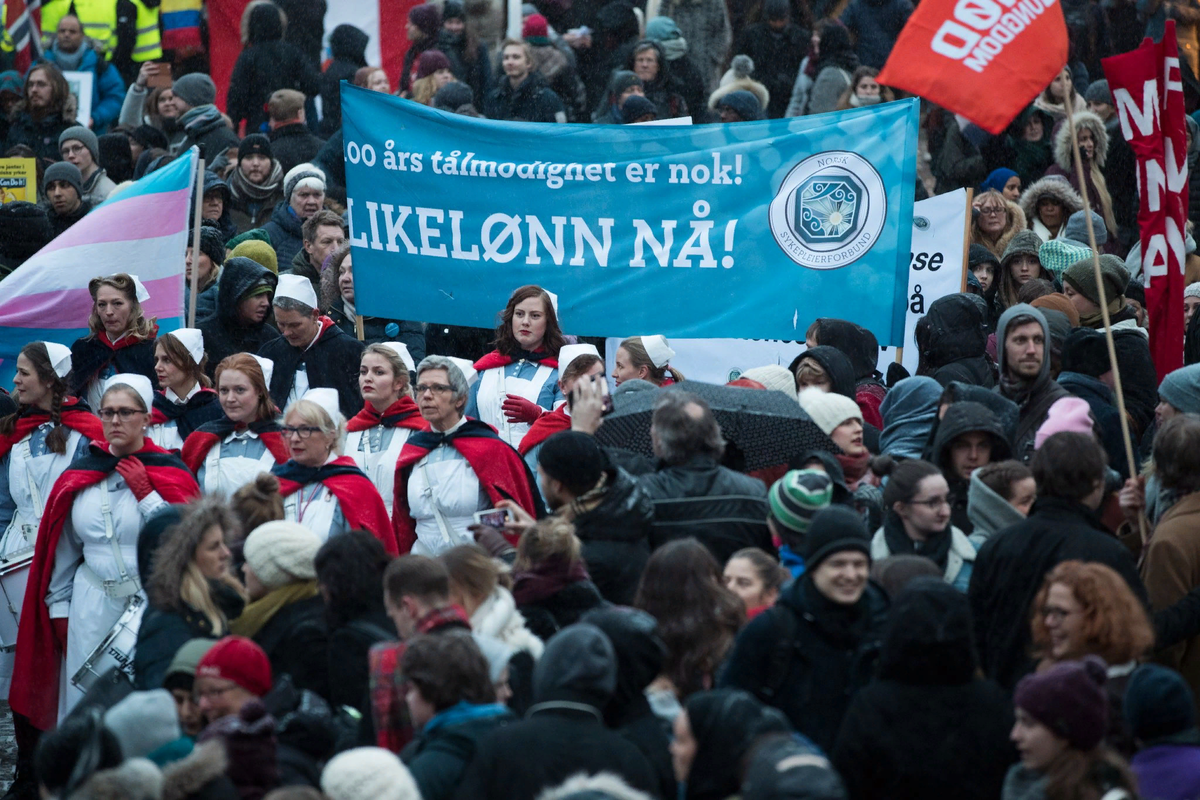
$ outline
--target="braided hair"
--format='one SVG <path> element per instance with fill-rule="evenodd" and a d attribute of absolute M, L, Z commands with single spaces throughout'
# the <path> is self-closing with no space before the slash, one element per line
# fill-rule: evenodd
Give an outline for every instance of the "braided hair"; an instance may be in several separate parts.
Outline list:
<path fill-rule="evenodd" d="M 30 362 L 38 380 L 51 386 L 50 420 L 54 426 L 47 438 L 46 443 L 48 449 L 58 455 L 65 454 L 70 431 L 67 427 L 61 424 L 61 410 L 64 401 L 69 392 L 69 385 L 66 377 L 60 378 L 52 366 L 48 352 L 44 342 L 38 341 L 27 344 L 19 354 Z M 17 420 L 24 406 L 17 413 L 9 415 L 0 420 L 0 435 L 9 436 L 14 432 Z"/>

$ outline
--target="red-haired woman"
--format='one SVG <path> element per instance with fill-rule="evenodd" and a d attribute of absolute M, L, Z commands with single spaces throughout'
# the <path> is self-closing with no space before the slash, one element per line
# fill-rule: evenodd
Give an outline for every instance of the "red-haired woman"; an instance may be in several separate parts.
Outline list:
<path fill-rule="evenodd" d="M 76 340 L 72 346 L 72 394 L 86 401 L 91 409 L 98 408 L 104 382 L 115 373 L 130 373 L 143 375 L 153 383 L 156 378 L 154 367 L 154 353 L 157 325 L 144 317 L 141 303 L 149 299 L 146 289 L 136 277 L 122 272 L 111 276 L 92 278 L 88 286 L 93 302 L 88 322 L 89 334 Z"/>
<path fill-rule="evenodd" d="M 274 417 L 278 412 L 270 397 L 264 368 L 270 368 L 271 362 L 246 353 L 238 353 L 223 359 L 216 369 L 218 396 L 224 416 L 197 429 L 185 441 L 182 453 L 183 460 L 196 475 L 205 494 L 217 494 L 228 499 L 243 485 L 253 482 L 257 475 L 287 461 L 290 455 Z"/>
<path fill-rule="evenodd" d="M 515 291 L 503 311 L 496 332 L 495 349 L 474 364 L 479 379 L 471 387 L 465 414 L 491 425 L 508 444 L 516 447 L 536 420 L 553 409 L 563 399 L 558 383 L 558 359 L 564 340 L 557 317 L 557 298 L 537 285 L 525 285 Z"/>

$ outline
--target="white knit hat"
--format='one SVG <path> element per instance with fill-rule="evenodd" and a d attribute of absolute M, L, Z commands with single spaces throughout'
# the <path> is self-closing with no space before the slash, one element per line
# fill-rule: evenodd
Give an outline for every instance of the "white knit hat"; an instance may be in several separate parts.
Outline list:
<path fill-rule="evenodd" d="M 797 400 L 796 385 L 794 376 L 787 368 L 780 365 L 767 365 L 753 368 L 742 373 L 740 377 L 758 382 L 767 389 L 781 392 L 787 395 L 791 400 Z"/>
<path fill-rule="evenodd" d="M 862 412 L 854 400 L 836 393 L 827 393 L 817 388 L 810 387 L 799 393 L 799 403 L 803 409 L 826 435 L 830 435 L 838 426 L 851 419 L 862 420 Z"/>
<path fill-rule="evenodd" d="M 397 756 L 389 751 L 378 747 L 361 747 L 344 751 L 328 761 L 321 775 L 321 789 L 330 800 L 421 800 L 421 795 L 410 772 Z"/>
<path fill-rule="evenodd" d="M 104 724 L 114 735 L 120 743 L 122 754 L 126 759 L 143 757 L 163 746 L 180 738 L 181 732 L 176 705 L 171 693 L 165 689 L 133 692 L 108 710 L 104 715 Z"/>
<path fill-rule="evenodd" d="M 56 375 L 60 378 L 65 378 L 70 372 L 72 368 L 72 356 L 70 348 L 57 342 L 45 341 L 42 343 L 45 347 L 52 367 Z"/>
<path fill-rule="evenodd" d="M 1184 298 L 1189 297 L 1200 298 L 1200 280 L 1187 285 L 1184 292 Z"/>
<path fill-rule="evenodd" d="M 285 520 L 278 520 L 265 523 L 255 528 L 245 540 L 243 550 L 245 561 L 267 590 L 274 590 L 295 582 L 314 580 L 316 576 L 314 563 L 315 555 L 323 543 L 317 535 L 299 523 Z"/>

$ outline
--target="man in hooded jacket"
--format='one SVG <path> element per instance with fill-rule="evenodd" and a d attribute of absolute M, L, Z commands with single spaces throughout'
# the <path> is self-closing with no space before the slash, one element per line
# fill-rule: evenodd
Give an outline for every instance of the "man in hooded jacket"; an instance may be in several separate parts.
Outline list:
<path fill-rule="evenodd" d="M 249 258 L 234 257 L 225 261 L 217 292 L 217 310 L 215 315 L 199 322 L 208 356 L 207 372 L 211 377 L 220 361 L 230 355 L 240 352 L 256 353 L 266 343 L 280 337 L 278 331 L 267 321 L 270 315 L 272 298 L 279 278 L 274 273 Z"/>
<path fill-rule="evenodd" d="M 923 348 L 922 354 L 929 375 L 944 387 L 954 380 L 990 388 L 995 385 L 995 370 L 986 355 L 987 339 L 984 316 L 979 304 L 966 294 L 952 294 L 935 301 L 930 305 L 926 317 L 929 321 L 927 349 Z"/>
<path fill-rule="evenodd" d="M 999 319 L 996 330 L 998 363 L 1000 382 L 996 389 L 999 394 L 1017 404 L 1020 410 L 1013 442 L 1013 456 L 1027 464 L 1032 457 L 1036 432 L 1045 420 L 1051 404 L 1070 394 L 1051 378 L 1048 348 L 1051 334 L 1046 319 L 1039 309 L 1027 304 L 1018 304 L 1007 309 Z"/>
<path fill-rule="evenodd" d="M 968 493 L 971 474 L 978 468 L 1010 457 L 1010 446 L 1000 423 L 990 409 L 978 403 L 970 402 L 958 402 L 949 406 L 935 431 L 932 448 L 931 461 L 941 469 L 950 489 L 951 523 L 969 536 L 974 529 L 968 514 Z"/>

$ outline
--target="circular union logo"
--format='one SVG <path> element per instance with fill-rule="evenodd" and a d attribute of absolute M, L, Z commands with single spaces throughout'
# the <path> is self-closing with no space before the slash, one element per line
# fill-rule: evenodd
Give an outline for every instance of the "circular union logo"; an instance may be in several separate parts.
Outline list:
<path fill-rule="evenodd" d="M 915 216 L 913 219 L 914 226 L 919 230 L 923 231 L 927 230 L 930 226 L 929 220 L 925 217 L 921 216 Z"/>
<path fill-rule="evenodd" d="M 770 226 L 777 244 L 796 264 L 813 269 L 834 269 L 850 265 L 868 253 L 876 242 L 886 219 L 886 195 L 882 179 L 874 167 L 859 155 L 846 151 L 827 151 L 806 158 L 789 172 L 769 207 Z"/>

